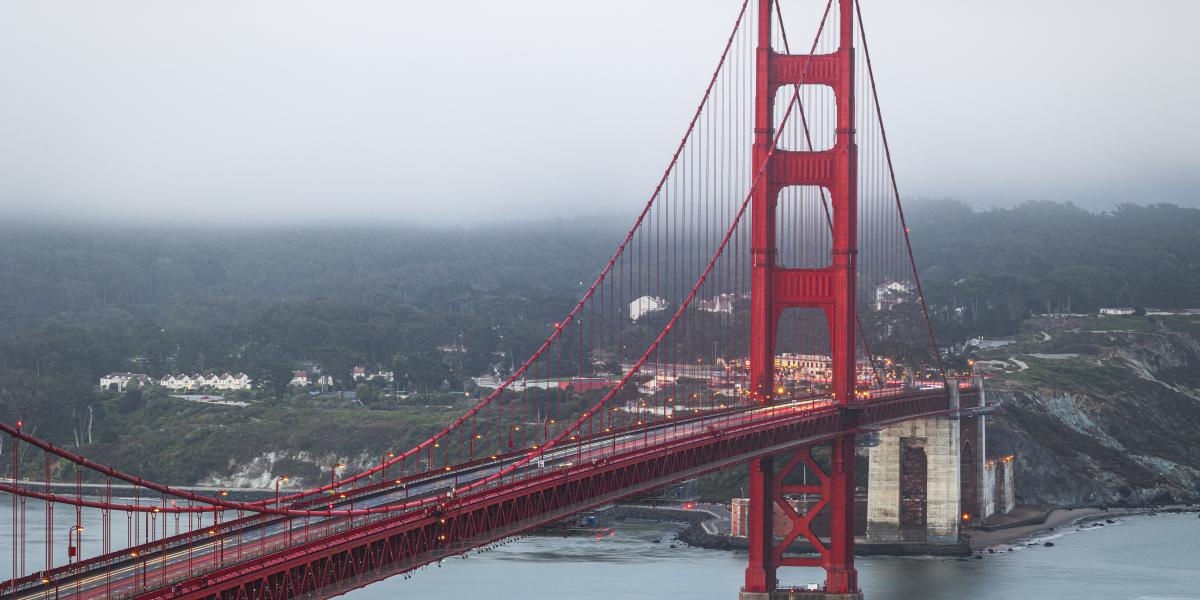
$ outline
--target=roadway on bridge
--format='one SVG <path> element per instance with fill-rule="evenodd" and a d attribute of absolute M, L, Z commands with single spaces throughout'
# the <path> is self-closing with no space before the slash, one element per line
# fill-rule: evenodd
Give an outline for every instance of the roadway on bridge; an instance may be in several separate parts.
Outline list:
<path fill-rule="evenodd" d="M 27 600 L 71 595 L 81 599 L 108 597 L 128 598 L 149 590 L 159 589 L 187 579 L 351 529 L 396 514 L 381 514 L 377 517 L 345 517 L 243 518 L 244 526 L 213 535 L 205 542 L 161 550 L 161 544 L 152 541 L 127 551 L 108 565 L 101 561 L 78 573 L 3 596 Z M 538 474 L 546 470 L 569 468 L 579 463 L 601 460 L 719 428 L 777 416 L 782 413 L 793 414 L 796 410 L 811 411 L 831 406 L 829 399 L 811 399 L 761 407 L 738 407 L 665 422 L 618 434 L 566 443 L 511 473 L 514 478 Z M 520 461 L 527 454 L 521 453 L 474 465 L 432 472 L 386 490 L 351 489 L 339 495 L 330 505 L 341 508 L 364 508 L 385 506 L 452 493 L 454 489 L 494 474 Z M 428 509 L 409 509 L 414 518 L 426 517 Z"/>

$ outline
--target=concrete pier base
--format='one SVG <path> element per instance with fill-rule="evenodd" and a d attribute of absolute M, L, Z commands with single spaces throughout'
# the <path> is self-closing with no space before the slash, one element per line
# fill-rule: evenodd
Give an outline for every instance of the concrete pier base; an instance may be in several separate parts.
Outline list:
<path fill-rule="evenodd" d="M 770 592 L 740 592 L 737 600 L 863 600 L 864 596 L 861 592 L 846 594 L 838 594 L 821 591 L 813 591 L 794 588 L 786 588 Z"/>
<path fill-rule="evenodd" d="M 870 449 L 867 522 L 867 541 L 872 542 L 932 542 L 953 543 L 959 541 L 960 499 L 960 420 L 947 418 L 929 418 L 909 421 L 883 428 L 879 433 L 880 444 Z"/>

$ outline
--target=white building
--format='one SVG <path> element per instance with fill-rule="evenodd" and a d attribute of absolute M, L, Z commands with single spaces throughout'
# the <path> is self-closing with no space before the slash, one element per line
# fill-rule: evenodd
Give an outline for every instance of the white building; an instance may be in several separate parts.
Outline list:
<path fill-rule="evenodd" d="M 1110 307 L 1106 308 L 1100 308 L 1098 313 L 1102 316 L 1126 316 L 1135 314 L 1136 309 L 1132 307 Z"/>
<path fill-rule="evenodd" d="M 165 376 L 160 382 L 160 385 L 165 388 L 174 390 L 183 389 L 189 389 L 193 387 L 192 377 L 185 375 L 172 375 Z"/>
<path fill-rule="evenodd" d="M 232 390 L 243 390 L 250 389 L 252 380 L 246 375 L 240 372 L 235 374 L 226 373 L 222 375 L 220 384 L 218 386 L 219 389 Z"/>
<path fill-rule="evenodd" d="M 830 378 L 832 373 L 832 358 L 828 355 L 782 353 L 775 357 L 775 367 L 777 371 L 790 372 L 803 379 L 815 379 L 826 380 Z"/>
<path fill-rule="evenodd" d="M 307 371 L 295 371 L 289 385 L 300 387 L 307 387 L 309 384 L 309 380 Z"/>
<path fill-rule="evenodd" d="M 913 286 L 901 282 L 891 281 L 880 285 L 875 288 L 874 297 L 874 310 L 879 311 L 886 310 L 896 305 L 903 303 L 910 297 L 914 290 Z"/>
<path fill-rule="evenodd" d="M 394 375 L 393 371 L 371 371 L 364 367 L 354 367 L 352 371 L 352 379 L 356 381 L 369 381 L 378 377 L 390 383 L 394 382 Z"/>
<path fill-rule="evenodd" d="M 636 321 L 643 316 L 650 313 L 662 311 L 667 308 L 668 302 L 664 299 L 651 296 L 642 296 L 629 304 L 629 314 L 631 320 Z"/>
<path fill-rule="evenodd" d="M 731 293 L 724 293 L 716 296 L 709 300 L 700 300 L 696 302 L 697 310 L 714 313 L 733 314 L 733 302 L 736 296 Z"/>
<path fill-rule="evenodd" d="M 222 390 L 246 390 L 251 388 L 252 380 L 243 373 L 231 374 L 227 372 L 220 375 L 214 373 L 189 375 L 185 374 L 165 376 L 159 383 L 162 387 L 172 390 L 189 390 L 207 388 Z"/>
<path fill-rule="evenodd" d="M 829 381 L 832 377 L 832 358 L 828 355 L 782 353 L 775 356 L 775 369 L 787 380 Z M 873 367 L 860 361 L 856 365 L 856 376 L 859 381 L 870 381 L 876 376 Z"/>
<path fill-rule="evenodd" d="M 111 373 L 100 378 L 100 388 L 106 390 L 113 386 L 119 391 L 124 391 L 131 382 L 136 382 L 140 387 L 154 382 L 154 379 L 144 374 L 126 373 Z"/>
<path fill-rule="evenodd" d="M 215 373 L 209 373 L 204 376 L 203 380 L 206 387 L 219 388 L 221 385 L 221 376 Z"/>

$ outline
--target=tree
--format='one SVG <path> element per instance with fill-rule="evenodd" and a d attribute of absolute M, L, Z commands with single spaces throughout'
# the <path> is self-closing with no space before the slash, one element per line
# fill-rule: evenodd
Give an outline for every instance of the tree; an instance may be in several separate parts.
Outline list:
<path fill-rule="evenodd" d="M 357 385 L 355 391 L 356 400 L 363 406 L 372 407 L 378 406 L 384 397 L 379 388 L 365 383 Z"/>

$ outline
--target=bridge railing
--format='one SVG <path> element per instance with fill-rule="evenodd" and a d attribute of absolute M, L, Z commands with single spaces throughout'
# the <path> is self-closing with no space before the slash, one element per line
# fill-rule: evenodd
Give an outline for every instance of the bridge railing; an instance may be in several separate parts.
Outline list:
<path fill-rule="evenodd" d="M 306 519 L 254 515 L 226 521 L 205 530 L 177 535 L 92 559 L 44 575 L 69 586 L 71 579 L 138 562 L 157 585 L 167 586 L 232 566 L 297 549 L 349 531 L 386 522 L 393 525 L 428 514 L 429 507 L 414 507 L 404 512 L 325 519 L 322 525 L 298 523 Z M 759 407 L 736 406 L 681 418 L 673 422 L 656 422 L 581 437 L 552 454 L 547 463 L 517 471 L 475 489 L 454 501 L 467 502 L 552 477 L 569 476 L 624 457 L 664 452 L 703 436 L 712 436 L 743 428 L 769 426 L 776 422 L 820 415 L 838 409 L 829 398 L 809 398 L 799 401 Z M 910 417 L 915 413 L 938 414 L 948 410 L 946 389 L 883 389 L 853 402 L 858 418 L 856 425 L 877 424 Z M 399 479 L 382 481 L 345 490 L 335 498 L 312 499 L 300 504 L 310 506 L 321 504 L 344 505 L 387 494 L 407 493 L 414 486 L 440 481 L 451 485 L 456 477 L 516 458 L 530 451 L 520 451 L 461 464 L 444 473 L 424 473 Z M 163 557 L 206 543 L 209 560 L 193 562 L 190 570 L 166 576 L 161 569 L 179 558 L 175 555 L 163 562 Z M 219 549 L 221 542 L 242 530 L 283 522 L 281 530 L 264 539 L 246 538 L 225 554 Z M 9 591 L 34 588 L 42 583 L 41 574 L 13 581 Z M 959 384 L 965 394 L 973 393 L 970 385 Z M 424 493 L 444 494 L 444 488 Z"/>
<path fill-rule="evenodd" d="M 826 433 L 831 436 L 841 431 L 839 408 L 829 402 L 816 406 L 801 407 L 788 405 L 763 407 L 757 411 L 736 411 L 722 428 L 703 431 L 613 453 L 602 458 L 529 471 L 500 483 L 488 485 L 447 503 L 447 511 L 459 508 L 463 509 L 538 490 L 561 481 L 584 476 L 596 468 L 616 468 L 623 462 L 645 461 L 654 457 L 677 454 L 685 447 L 741 434 L 756 429 L 768 428 L 799 420 L 835 417 Z M 902 404 L 907 405 L 908 416 L 945 413 L 949 407 L 947 391 L 943 390 L 910 390 L 906 393 L 892 393 L 886 398 L 872 398 L 857 406 L 857 410 L 869 412 L 876 408 L 885 409 L 875 413 L 879 418 L 891 418 L 891 409 Z M 342 542 L 380 533 L 429 516 L 427 512 L 417 511 L 411 514 L 399 516 L 370 516 L 358 524 L 343 523 L 333 531 L 341 535 Z M 297 545 L 296 552 L 306 551 Z"/>

